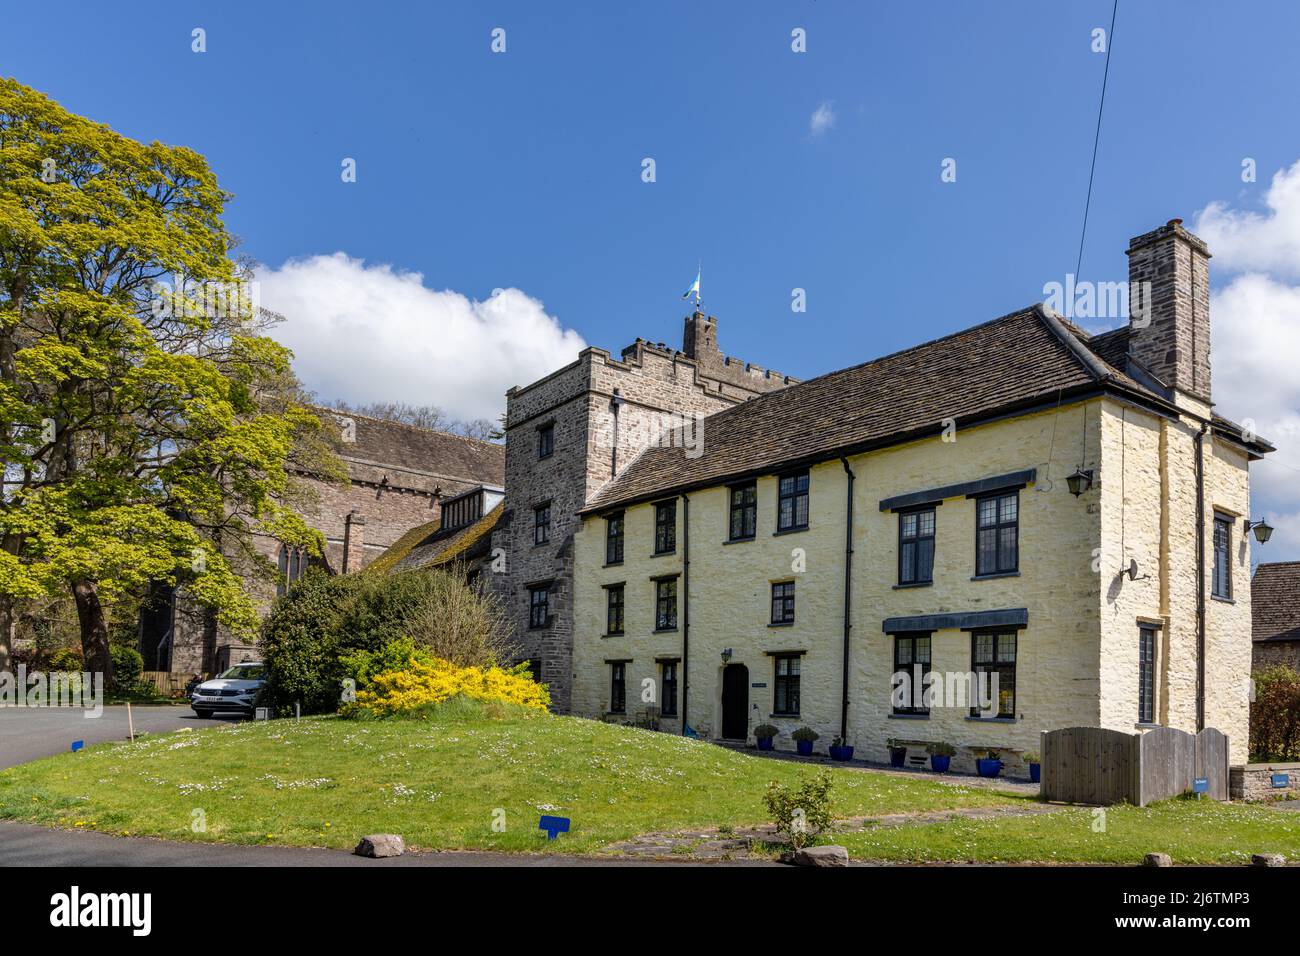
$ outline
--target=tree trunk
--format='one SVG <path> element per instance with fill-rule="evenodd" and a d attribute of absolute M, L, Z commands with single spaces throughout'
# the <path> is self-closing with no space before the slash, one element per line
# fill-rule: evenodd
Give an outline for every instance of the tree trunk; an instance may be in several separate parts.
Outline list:
<path fill-rule="evenodd" d="M 90 672 L 104 674 L 104 686 L 109 689 L 116 689 L 108 640 L 108 628 L 103 608 L 98 596 L 97 585 L 94 581 L 76 581 L 72 586 L 78 614 L 85 665 Z"/>
<path fill-rule="evenodd" d="M 14 607 L 12 598 L 7 595 L 0 595 L 0 673 L 15 671 L 12 659 L 14 624 Z"/>

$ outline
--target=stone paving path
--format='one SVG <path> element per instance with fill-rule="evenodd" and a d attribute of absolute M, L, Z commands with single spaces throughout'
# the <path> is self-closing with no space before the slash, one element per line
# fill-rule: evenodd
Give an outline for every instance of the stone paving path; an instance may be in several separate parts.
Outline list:
<path fill-rule="evenodd" d="M 710 829 L 652 832 L 606 847 L 601 853 L 636 858 L 679 858 L 721 860 L 741 860 L 755 856 L 765 859 L 770 853 L 770 847 L 779 847 L 788 843 L 788 837 L 778 833 L 772 823 L 730 830 Z M 952 819 L 989 819 L 1014 816 L 1030 816 L 1064 811 L 1070 807 L 1062 804 L 1021 804 L 1004 807 L 961 808 L 852 817 L 835 821 L 831 833 L 857 832 L 870 828 L 936 823 Z"/>
<path fill-rule="evenodd" d="M 835 761 L 824 755 L 805 757 L 785 751 L 762 751 L 735 743 L 710 741 L 716 745 L 757 757 L 833 767 L 841 769 L 894 774 L 905 777 L 947 785 L 987 789 L 1033 796 L 1039 795 L 1040 785 L 1025 779 L 1000 777 L 986 778 L 973 774 L 950 772 L 942 774 L 923 769 L 901 768 L 859 760 Z"/>

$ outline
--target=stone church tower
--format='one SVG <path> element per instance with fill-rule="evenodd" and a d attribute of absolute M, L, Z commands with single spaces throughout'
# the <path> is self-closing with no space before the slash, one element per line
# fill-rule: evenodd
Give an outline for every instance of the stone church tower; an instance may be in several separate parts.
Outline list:
<path fill-rule="evenodd" d="M 664 431 L 685 426 L 687 436 L 701 437 L 695 422 L 700 418 L 797 380 L 721 354 L 717 345 L 717 320 L 697 310 L 685 319 L 682 350 L 638 338 L 617 357 L 599 348 L 585 348 L 574 362 L 531 384 L 507 392 L 505 485 L 506 510 L 494 533 L 494 589 L 505 607 L 523 656 L 550 688 L 555 711 L 569 711 L 572 670 L 573 537 L 580 508 L 646 446 L 663 439 Z"/>

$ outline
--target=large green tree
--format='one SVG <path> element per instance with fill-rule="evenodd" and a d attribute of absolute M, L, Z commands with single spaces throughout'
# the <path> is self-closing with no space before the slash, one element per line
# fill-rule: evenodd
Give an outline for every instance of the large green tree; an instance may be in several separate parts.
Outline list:
<path fill-rule="evenodd" d="M 231 257 L 233 242 L 221 219 L 227 197 L 203 157 L 188 148 L 140 143 L 73 113 L 12 79 L 0 79 L 0 462 L 5 472 L 0 507 L 0 670 L 7 666 L 14 613 L 23 600 L 62 592 L 75 598 L 86 665 L 113 680 L 104 603 L 160 580 L 181 585 L 235 632 L 251 632 L 256 612 L 228 558 L 256 529 L 317 551 L 320 539 L 287 503 L 296 456 L 315 456 L 308 468 L 327 471 L 333 467 L 319 417 L 303 403 L 284 348 L 265 335 L 266 321 L 247 295 L 247 271 Z"/>

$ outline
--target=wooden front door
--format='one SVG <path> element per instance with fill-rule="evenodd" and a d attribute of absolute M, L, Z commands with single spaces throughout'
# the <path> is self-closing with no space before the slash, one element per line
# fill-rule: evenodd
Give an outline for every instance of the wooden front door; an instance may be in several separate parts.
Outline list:
<path fill-rule="evenodd" d="M 748 700 L 749 678 L 747 666 L 740 664 L 733 664 L 725 667 L 723 677 L 722 709 L 723 715 L 722 737 L 728 739 L 746 739 L 748 735 Z"/>

